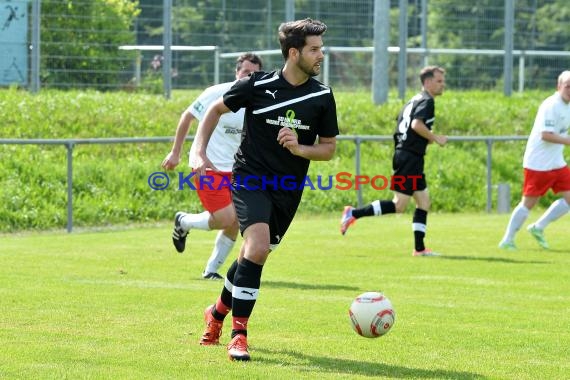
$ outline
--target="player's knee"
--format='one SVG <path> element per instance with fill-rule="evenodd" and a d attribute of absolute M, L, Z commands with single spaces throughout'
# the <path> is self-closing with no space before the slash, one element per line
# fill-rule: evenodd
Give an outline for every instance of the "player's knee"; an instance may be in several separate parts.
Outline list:
<path fill-rule="evenodd" d="M 394 206 L 395 204 L 395 209 L 396 213 L 401 213 L 405 212 L 406 209 L 409 202 L 409 198 L 402 196 L 400 196 L 396 195 L 393 200 Z"/>
<path fill-rule="evenodd" d="M 238 224 L 236 215 L 234 210 L 232 205 L 232 207 L 226 207 L 212 213 L 212 218 L 214 219 L 215 223 L 214 223 L 217 229 L 224 229 L 233 227 L 238 228 Z"/>
<path fill-rule="evenodd" d="M 239 224 L 236 219 L 231 225 L 224 228 L 223 229 L 225 235 L 231 239 L 235 241 L 239 232 Z"/>
<path fill-rule="evenodd" d="M 396 202 L 395 205 L 395 209 L 396 213 L 401 213 L 405 212 L 407 204 L 403 204 L 402 202 Z"/>
<path fill-rule="evenodd" d="M 254 241 L 249 241 L 245 249 L 244 256 L 251 261 L 258 264 L 263 265 L 269 254 L 271 250 L 271 246 L 267 240 L 267 242 L 259 240 Z"/>
<path fill-rule="evenodd" d="M 424 201 L 418 203 L 417 206 L 417 207 L 426 211 L 429 211 L 431 204 L 432 203 L 428 200 L 424 200 Z"/>
<path fill-rule="evenodd" d="M 230 216 L 224 215 L 219 220 L 218 224 L 221 229 L 229 229 L 233 227 L 236 229 L 238 228 L 237 221 L 235 218 Z"/>

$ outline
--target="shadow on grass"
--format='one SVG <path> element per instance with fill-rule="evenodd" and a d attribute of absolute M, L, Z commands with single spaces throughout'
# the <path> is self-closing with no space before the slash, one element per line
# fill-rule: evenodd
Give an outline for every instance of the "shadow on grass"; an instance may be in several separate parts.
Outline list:
<path fill-rule="evenodd" d="M 350 286 L 342 285 L 324 284 L 311 284 L 291 282 L 279 281 L 262 281 L 262 285 L 265 289 L 265 287 L 281 288 L 300 289 L 305 290 L 345 290 L 356 291 L 360 288 Z"/>
<path fill-rule="evenodd" d="M 358 375 L 372 377 L 403 378 L 422 378 L 427 379 L 431 378 L 466 379 L 485 379 L 486 377 L 482 375 L 474 373 L 448 370 L 432 370 L 384 364 L 380 362 L 370 362 L 318 356 L 313 356 L 290 350 L 270 350 L 257 348 L 255 351 L 264 355 L 260 357 L 256 356 L 255 360 L 280 366 L 287 366 L 284 362 L 282 356 L 284 355 L 292 357 L 294 362 L 303 362 L 298 364 L 292 362 L 291 367 L 299 367 L 300 371 L 322 373 L 334 373 L 350 375 Z M 314 378 L 318 378 L 317 373 Z"/>
<path fill-rule="evenodd" d="M 487 257 L 465 256 L 441 256 L 437 258 L 451 260 L 464 260 L 481 261 L 496 262 L 500 263 L 521 264 L 552 264 L 548 261 L 524 260 L 520 260 L 508 258 L 500 257 Z"/>
<path fill-rule="evenodd" d="M 534 249 L 533 252 L 543 253 L 546 254 L 551 253 L 555 253 L 568 254 L 570 250 L 566 249 L 555 249 L 551 248 L 547 249 L 537 248 L 538 249 Z"/>

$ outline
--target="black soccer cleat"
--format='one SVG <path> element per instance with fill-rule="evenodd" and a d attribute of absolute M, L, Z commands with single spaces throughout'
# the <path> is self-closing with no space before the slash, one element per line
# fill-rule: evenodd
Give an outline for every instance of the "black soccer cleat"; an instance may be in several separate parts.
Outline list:
<path fill-rule="evenodd" d="M 183 253 L 185 249 L 186 238 L 189 232 L 183 229 L 180 222 L 182 218 L 185 214 L 184 212 L 177 212 L 175 215 L 174 228 L 172 236 L 172 241 L 178 253 Z"/>
<path fill-rule="evenodd" d="M 216 272 L 212 272 L 208 273 L 204 272 L 203 274 L 203 278 L 205 279 L 216 280 L 222 280 L 225 278 Z"/>

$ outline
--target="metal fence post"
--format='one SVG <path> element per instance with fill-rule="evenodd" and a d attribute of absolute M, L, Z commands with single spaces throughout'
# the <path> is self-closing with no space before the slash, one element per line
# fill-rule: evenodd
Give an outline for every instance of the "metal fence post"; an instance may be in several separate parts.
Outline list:
<path fill-rule="evenodd" d="M 355 176 L 360 176 L 361 162 L 360 158 L 361 154 L 361 141 L 360 137 L 357 136 L 354 141 L 355 141 Z M 358 187 L 357 192 L 357 199 L 358 207 L 362 207 L 363 203 L 363 200 L 362 191 L 360 187 Z"/>
<path fill-rule="evenodd" d="M 519 67 L 518 74 L 519 72 L 518 79 L 518 93 L 522 93 L 524 89 L 525 71 L 525 52 L 521 51 L 519 58 Z"/>
<path fill-rule="evenodd" d="M 328 86 L 330 81 L 330 49 L 326 46 L 322 49 L 324 54 L 323 63 L 323 72 L 322 70 L 323 78 L 323 83 Z"/>
<path fill-rule="evenodd" d="M 40 89 L 40 45 L 41 41 L 40 34 L 41 0 L 34 0 L 32 3 L 32 42 L 31 67 L 31 89 L 32 93 L 37 93 Z"/>
<path fill-rule="evenodd" d="M 372 95 L 374 104 L 382 104 L 387 102 L 389 89 L 389 54 L 388 52 L 390 31 L 389 26 L 389 0 L 375 0 L 374 7 L 374 47 L 373 58 L 372 81 Z"/>
<path fill-rule="evenodd" d="M 214 84 L 219 84 L 220 82 L 220 54 L 219 47 L 215 45 L 214 56 Z"/>
<path fill-rule="evenodd" d="M 510 185 L 506 183 L 500 183 L 497 187 L 497 213 L 502 214 L 510 213 L 511 201 L 510 189 Z"/>
<path fill-rule="evenodd" d="M 491 169 L 492 159 L 492 146 L 493 142 L 490 138 L 486 140 L 487 150 L 487 158 L 486 162 L 487 170 L 487 201 L 486 210 L 490 213 L 492 209 L 492 180 L 491 175 L 492 167 Z"/>
<path fill-rule="evenodd" d="M 513 55 L 514 37 L 514 15 L 515 13 L 514 0 L 505 0 L 504 30 L 504 48 L 505 52 L 504 57 L 504 66 L 503 70 L 504 84 L 504 92 L 505 96 L 511 96 L 512 92 Z"/>
<path fill-rule="evenodd" d="M 135 65 L 134 69 L 135 71 L 135 88 L 137 89 L 140 87 L 141 83 L 142 73 L 141 75 L 142 55 L 140 50 L 136 50 Z"/>
<path fill-rule="evenodd" d="M 408 17 L 407 12 L 408 2 L 403 0 L 399 0 L 399 42 L 398 65 L 398 93 L 399 99 L 404 100 L 405 98 L 407 83 L 407 55 L 408 23 Z"/>
<path fill-rule="evenodd" d="M 163 0 L 163 65 L 162 69 L 163 79 L 163 91 L 166 99 L 171 99 L 172 83 L 172 23 L 171 25 L 172 17 L 172 0 Z"/>
<path fill-rule="evenodd" d="M 73 226 L 73 164 L 73 152 L 74 142 L 68 142 L 65 144 L 67 151 L 67 231 L 68 233 L 72 232 Z"/>

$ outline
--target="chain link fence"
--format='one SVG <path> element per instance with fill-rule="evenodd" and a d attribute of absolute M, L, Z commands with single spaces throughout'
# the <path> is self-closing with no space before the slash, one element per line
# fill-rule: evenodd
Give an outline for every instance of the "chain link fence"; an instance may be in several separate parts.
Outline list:
<path fill-rule="evenodd" d="M 360 50 L 330 52 L 329 84 L 337 90 L 369 90 L 372 79 L 372 52 L 365 49 L 373 45 L 375 0 L 246 0 L 238 1 L 216 0 L 141 0 L 137 2 L 124 0 L 0 0 L 0 86 L 16 85 L 32 89 L 33 78 L 37 78 L 38 88 L 117 90 L 162 92 L 163 79 L 162 72 L 162 50 L 123 50 L 120 46 L 162 45 L 164 32 L 164 6 L 171 1 L 170 19 L 173 45 L 182 47 L 210 46 L 216 49 L 192 50 L 173 50 L 170 73 L 173 89 L 202 88 L 215 82 L 233 80 L 234 58 L 217 59 L 225 53 L 278 49 L 277 28 L 283 20 L 309 17 L 322 20 L 329 26 L 325 39 L 326 46 L 364 48 Z M 451 89 L 502 89 L 504 81 L 505 1 L 484 0 L 389 0 L 390 46 L 398 47 L 401 33 L 400 9 L 406 9 L 407 82 L 409 87 L 417 87 L 416 72 L 426 63 L 443 65 L 448 71 L 447 82 Z M 557 74 L 570 66 L 570 14 L 567 10 L 567 0 L 517 0 L 515 4 L 513 42 L 518 54 L 513 56 L 513 80 L 520 88 L 553 88 Z M 397 54 L 389 54 L 389 86 L 396 86 L 398 78 Z M 265 69 L 279 68 L 282 63 L 281 55 L 265 55 Z M 39 55 L 34 70 L 34 53 Z M 423 48 L 422 52 L 412 52 L 413 48 Z"/>

